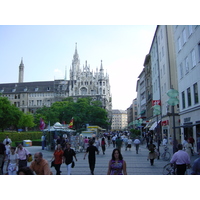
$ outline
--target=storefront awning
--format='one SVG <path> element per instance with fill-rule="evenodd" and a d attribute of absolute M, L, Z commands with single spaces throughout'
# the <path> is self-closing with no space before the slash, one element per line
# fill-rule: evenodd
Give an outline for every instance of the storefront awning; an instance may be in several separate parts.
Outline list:
<path fill-rule="evenodd" d="M 157 123 L 158 124 L 162 121 L 160 120 L 157 122 L 157 121 L 153 123 L 153 124 L 150 128 L 149 130 L 153 130 L 157 127 Z"/>

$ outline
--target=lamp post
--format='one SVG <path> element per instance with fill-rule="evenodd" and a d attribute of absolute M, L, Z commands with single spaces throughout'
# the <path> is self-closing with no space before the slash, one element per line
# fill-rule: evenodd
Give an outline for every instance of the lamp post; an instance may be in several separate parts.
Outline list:
<path fill-rule="evenodd" d="M 153 108 L 153 115 L 156 116 L 157 124 L 156 128 L 157 126 L 156 130 L 157 136 L 157 146 L 158 154 L 158 158 L 159 160 L 159 155 L 160 155 L 159 151 L 160 141 L 160 135 L 158 129 L 158 114 L 159 116 L 161 112 L 160 109 L 160 105 L 154 105 Z"/>
<path fill-rule="evenodd" d="M 172 126 L 173 130 L 173 153 L 177 152 L 176 151 L 176 147 L 177 143 L 176 139 L 175 124 L 175 119 L 174 106 L 178 104 L 179 102 L 178 98 L 177 100 L 178 92 L 178 91 L 172 88 L 173 89 L 170 89 L 167 93 L 168 96 L 170 97 L 167 102 L 170 106 L 171 104 L 172 109 L 173 123 L 173 128 Z"/>
<path fill-rule="evenodd" d="M 141 118 L 138 120 L 136 120 L 132 123 L 135 125 L 140 127 L 140 128 L 141 135 L 141 139 L 142 137 L 142 127 L 139 126 L 141 126 L 142 122 L 143 124 L 143 119 Z"/>

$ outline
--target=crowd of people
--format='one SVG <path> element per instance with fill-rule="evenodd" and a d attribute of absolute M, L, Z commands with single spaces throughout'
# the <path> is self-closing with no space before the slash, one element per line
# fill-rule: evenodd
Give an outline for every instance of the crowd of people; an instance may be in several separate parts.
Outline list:
<path fill-rule="evenodd" d="M 75 165 L 75 161 L 78 161 L 76 155 L 76 151 L 71 146 L 70 141 L 60 142 L 62 141 L 60 137 L 57 138 L 56 143 L 55 149 L 52 155 L 51 164 L 50 167 L 47 160 L 43 158 L 43 152 L 36 152 L 33 157 L 33 160 L 31 160 L 32 156 L 30 152 L 20 143 L 15 147 L 11 146 L 12 141 L 7 135 L 2 144 L 0 141 L 0 175 L 5 174 L 3 171 L 4 164 L 5 164 L 6 174 L 11 175 L 52 175 L 51 167 L 55 167 L 56 175 L 61 175 L 61 165 L 64 163 L 66 166 L 67 171 L 67 175 L 71 175 L 71 170 Z M 123 158 L 122 153 L 122 147 L 125 151 L 129 150 L 129 152 L 134 144 L 136 154 L 140 153 L 139 152 L 140 145 L 145 138 L 147 144 L 146 147 L 149 151 L 146 159 L 150 161 L 150 165 L 153 166 L 154 164 L 154 160 L 158 157 L 158 153 L 155 145 L 153 139 L 150 135 L 146 134 L 142 139 L 137 137 L 133 139 L 129 136 L 131 135 L 127 132 L 119 133 L 108 133 L 104 134 L 99 137 L 90 138 L 86 137 L 83 140 L 83 148 L 85 152 L 83 158 L 84 160 L 88 154 L 88 162 L 90 171 L 93 176 L 96 162 L 96 156 L 101 151 L 104 156 L 106 153 L 106 148 L 109 147 L 113 148 L 111 158 L 108 164 L 108 168 L 107 173 L 109 175 L 123 175 L 121 174 L 127 175 L 126 166 L 126 162 Z M 171 164 L 176 164 L 177 168 L 177 174 L 181 175 L 185 174 L 186 168 L 191 164 L 190 161 L 191 156 L 194 154 L 193 149 L 194 142 L 191 138 L 189 139 L 185 139 L 184 143 L 178 145 L 178 151 L 174 154 L 170 160 Z M 200 159 L 195 161 L 192 170 L 191 174 L 200 174 Z M 162 145 L 164 146 L 168 144 L 166 137 L 164 137 Z M 28 161 L 32 161 L 31 162 L 28 168 Z M 42 143 L 42 150 L 44 150 L 44 146 Z"/>

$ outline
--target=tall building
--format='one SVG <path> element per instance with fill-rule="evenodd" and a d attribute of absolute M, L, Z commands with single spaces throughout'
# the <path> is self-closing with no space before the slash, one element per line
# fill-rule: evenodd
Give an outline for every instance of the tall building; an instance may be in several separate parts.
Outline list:
<path fill-rule="evenodd" d="M 108 113 L 109 122 L 111 122 L 112 116 L 112 101 L 110 87 L 109 79 L 109 75 L 104 73 L 103 64 L 101 60 L 100 69 L 96 69 L 96 72 L 91 71 L 86 60 L 86 62 L 82 70 L 80 67 L 80 62 L 78 53 L 76 45 L 74 54 L 70 71 L 70 79 L 66 80 L 65 78 L 58 80 L 51 81 L 31 82 L 23 82 L 24 76 L 24 65 L 22 59 L 19 68 L 19 83 L 5 83 L 0 84 L 0 93 L 2 93 L 2 96 L 8 97 L 12 104 L 14 104 L 18 107 L 24 112 L 29 112 L 33 113 L 39 108 L 46 106 L 51 106 L 53 102 L 60 101 L 65 98 L 70 97 L 76 102 L 78 98 L 91 97 L 93 101 L 97 100 L 102 102 L 102 106 Z"/>
<path fill-rule="evenodd" d="M 112 110 L 112 121 L 111 130 L 121 131 L 126 130 L 128 125 L 127 118 L 127 111 L 121 110 L 114 109 L 116 110 Z"/>
<path fill-rule="evenodd" d="M 187 138 L 191 136 L 195 139 L 196 143 L 197 151 L 200 150 L 200 26 L 196 25 L 179 25 L 179 26 L 173 26 L 175 45 L 176 43 L 176 56 L 177 66 L 176 64 L 177 70 L 177 74 L 179 97 L 179 103 L 180 125 L 181 134 L 182 141 L 185 137 Z"/>

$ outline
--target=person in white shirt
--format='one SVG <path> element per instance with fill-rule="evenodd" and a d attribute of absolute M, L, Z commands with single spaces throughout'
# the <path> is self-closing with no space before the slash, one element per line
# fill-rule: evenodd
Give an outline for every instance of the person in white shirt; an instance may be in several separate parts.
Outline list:
<path fill-rule="evenodd" d="M 139 147 L 140 143 L 140 141 L 137 136 L 133 143 L 135 144 L 136 150 L 136 154 L 138 154 Z"/>
<path fill-rule="evenodd" d="M 127 148 L 129 148 L 129 152 L 130 151 L 132 144 L 132 139 L 129 138 L 127 142 L 128 143 Z"/>
<path fill-rule="evenodd" d="M 10 138 L 8 138 L 8 134 L 4 140 L 3 139 L 3 143 L 5 146 L 8 141 L 10 146 L 12 142 Z"/>

